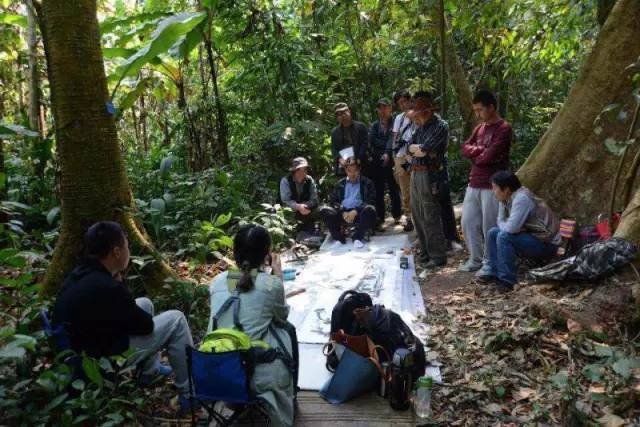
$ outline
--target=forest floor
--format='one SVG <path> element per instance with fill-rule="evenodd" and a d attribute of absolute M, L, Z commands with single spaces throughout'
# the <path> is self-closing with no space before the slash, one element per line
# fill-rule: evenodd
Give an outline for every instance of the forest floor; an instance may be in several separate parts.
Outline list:
<path fill-rule="evenodd" d="M 434 423 L 444 425 L 572 425 L 588 425 L 594 422 L 607 426 L 640 425 L 640 340 L 627 328 L 637 297 L 632 290 L 638 281 L 632 272 L 612 277 L 599 284 L 521 284 L 514 291 L 504 294 L 499 293 L 490 286 L 477 283 L 472 273 L 458 272 L 457 267 L 465 255 L 459 251 L 445 268 L 426 277 L 421 283 L 430 329 L 427 358 L 433 364 L 440 364 L 444 383 L 436 386 L 433 393 Z"/>
<path fill-rule="evenodd" d="M 427 358 L 431 364 L 440 365 L 444 383 L 435 386 L 433 394 L 433 417 L 428 424 L 439 425 L 507 426 L 526 425 L 604 425 L 609 426 L 640 425 L 640 335 L 630 323 L 639 299 L 637 278 L 631 271 L 608 278 L 601 283 L 587 284 L 519 284 L 513 292 L 500 294 L 489 285 L 477 284 L 472 273 L 459 272 L 457 268 L 467 254 L 463 251 L 452 254 L 446 267 L 421 279 L 420 283 L 427 312 L 426 322 L 429 326 Z M 196 273 L 202 285 L 227 266 L 222 262 L 215 265 L 201 266 Z M 167 405 L 166 388 L 151 394 L 158 402 L 158 416 L 169 415 L 175 405 Z"/>

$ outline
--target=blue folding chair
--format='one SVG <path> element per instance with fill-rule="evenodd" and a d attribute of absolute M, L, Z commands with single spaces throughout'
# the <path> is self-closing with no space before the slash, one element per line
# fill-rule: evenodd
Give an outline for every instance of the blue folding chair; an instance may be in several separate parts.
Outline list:
<path fill-rule="evenodd" d="M 47 308 L 40 309 L 40 315 L 42 319 L 45 336 L 48 338 L 51 344 L 57 352 L 60 352 L 71 349 L 70 338 L 66 325 L 62 324 L 57 325 L 54 327 L 51 322 Z"/>
<path fill-rule="evenodd" d="M 269 419 L 261 400 L 256 397 L 250 388 L 250 379 L 253 373 L 255 360 L 249 351 L 234 351 L 218 353 L 201 352 L 191 347 L 187 347 L 186 351 L 188 364 L 192 425 L 197 425 L 194 408 L 197 401 L 208 413 L 207 426 L 214 419 L 219 426 L 229 426 L 245 415 L 257 413 L 265 420 L 259 425 L 269 425 Z M 229 408 L 225 411 L 217 411 L 215 406 L 220 401 L 231 405 L 233 409 Z M 223 412 L 231 412 L 228 416 Z"/>

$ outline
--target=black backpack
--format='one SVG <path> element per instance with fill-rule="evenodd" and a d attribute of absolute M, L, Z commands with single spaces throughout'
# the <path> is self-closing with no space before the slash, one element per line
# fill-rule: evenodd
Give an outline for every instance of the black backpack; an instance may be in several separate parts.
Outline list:
<path fill-rule="evenodd" d="M 373 305 L 371 298 L 367 293 L 363 293 L 352 290 L 348 290 L 341 295 L 338 300 L 332 311 L 331 320 L 331 333 L 335 333 L 342 329 L 346 333 L 350 335 L 360 335 L 364 333 L 361 327 L 355 318 L 354 309 L 370 307 Z"/>
<path fill-rule="evenodd" d="M 399 348 L 405 348 L 410 350 L 413 355 L 413 368 L 412 372 L 414 382 L 419 377 L 424 375 L 426 367 L 426 362 L 424 346 L 418 337 L 414 335 L 410 328 L 399 315 L 391 310 L 387 309 L 382 305 L 375 305 L 371 307 L 357 310 L 355 317 L 362 331 L 368 335 L 376 345 L 380 345 L 386 349 L 390 356 Z"/>

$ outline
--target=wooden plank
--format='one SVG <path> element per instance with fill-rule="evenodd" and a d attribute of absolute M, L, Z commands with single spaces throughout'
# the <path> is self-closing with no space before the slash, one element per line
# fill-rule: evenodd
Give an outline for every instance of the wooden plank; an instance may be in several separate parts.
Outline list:
<path fill-rule="evenodd" d="M 410 409 L 405 411 L 396 411 L 391 408 L 387 399 L 383 399 L 373 392 L 343 404 L 337 405 L 329 404 L 319 396 L 317 392 L 302 391 L 298 395 L 299 412 L 295 422 L 296 426 L 330 427 L 353 426 L 371 426 L 375 427 L 398 426 L 415 426 L 414 412 Z"/>

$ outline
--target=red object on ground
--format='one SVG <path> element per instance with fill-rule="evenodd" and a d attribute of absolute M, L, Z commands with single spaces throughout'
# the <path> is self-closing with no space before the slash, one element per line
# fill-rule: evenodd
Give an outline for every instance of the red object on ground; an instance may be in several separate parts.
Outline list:
<path fill-rule="evenodd" d="M 612 233 L 609 221 L 606 215 L 600 215 L 596 224 L 595 227 L 599 235 L 601 240 L 607 240 L 612 237 Z M 613 218 L 613 222 L 616 226 L 619 222 L 621 217 L 621 213 L 614 213 Z"/>

